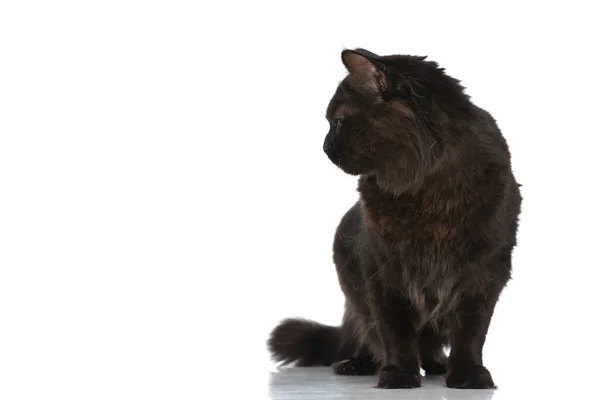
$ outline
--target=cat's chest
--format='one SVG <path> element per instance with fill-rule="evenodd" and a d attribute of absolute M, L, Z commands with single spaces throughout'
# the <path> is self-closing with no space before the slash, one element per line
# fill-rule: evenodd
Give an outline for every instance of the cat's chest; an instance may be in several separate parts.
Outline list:
<path fill-rule="evenodd" d="M 467 239 L 466 224 L 466 215 L 454 210 L 440 211 L 432 211 L 424 208 L 421 204 L 409 202 L 397 202 L 376 207 L 371 207 L 365 210 L 371 234 L 391 252 L 395 252 L 404 259 L 412 260 L 416 263 L 435 263 L 441 259 L 448 260 L 452 255 Z"/>
<path fill-rule="evenodd" d="M 463 242 L 460 226 L 453 225 L 451 221 L 441 218 L 437 220 L 415 220 L 411 215 L 388 224 L 382 224 L 375 231 L 377 236 L 379 259 L 376 264 L 384 288 L 405 293 L 420 312 L 437 314 L 450 309 L 463 287 L 465 271 L 464 265 L 460 261 L 466 248 Z"/>
<path fill-rule="evenodd" d="M 409 259 L 400 252 L 389 258 L 391 262 L 381 263 L 379 276 L 383 290 L 389 293 L 397 293 L 407 297 L 421 316 L 427 319 L 436 319 L 451 312 L 455 307 L 458 300 L 468 285 L 468 279 L 465 275 L 466 271 L 456 260 L 439 258 L 424 254 L 420 259 Z"/>
<path fill-rule="evenodd" d="M 361 183 L 361 205 L 366 224 L 370 232 L 389 247 L 394 247 L 405 256 L 420 259 L 430 255 L 434 257 L 444 257 L 455 248 L 468 240 L 468 228 L 473 214 L 472 199 L 462 191 L 437 188 L 432 188 L 413 194 L 394 195 L 381 191 L 372 180 L 365 179 Z"/>

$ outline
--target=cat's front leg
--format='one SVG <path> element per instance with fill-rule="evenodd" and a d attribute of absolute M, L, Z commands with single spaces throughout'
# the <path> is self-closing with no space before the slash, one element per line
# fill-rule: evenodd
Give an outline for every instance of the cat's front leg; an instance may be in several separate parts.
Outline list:
<path fill-rule="evenodd" d="M 381 343 L 381 352 L 380 357 L 382 366 L 379 371 L 377 388 L 413 388 L 421 386 L 421 382 L 418 337 L 416 327 L 418 315 L 408 298 L 400 294 L 383 290 L 380 284 L 370 282 L 370 304 L 377 333 Z"/>
<path fill-rule="evenodd" d="M 456 325 L 452 328 L 451 339 L 451 351 L 448 361 L 448 371 L 446 382 L 448 387 L 457 388 L 489 389 L 496 387 L 491 375 L 482 362 L 482 352 L 491 318 L 502 287 L 498 283 L 495 288 L 490 288 L 486 293 L 482 293 L 465 295 L 459 303 L 456 309 Z"/>

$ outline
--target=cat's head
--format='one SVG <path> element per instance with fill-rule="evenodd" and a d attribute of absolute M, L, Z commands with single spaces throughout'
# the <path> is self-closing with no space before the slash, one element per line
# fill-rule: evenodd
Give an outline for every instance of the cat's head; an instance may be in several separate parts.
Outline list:
<path fill-rule="evenodd" d="M 363 49 L 343 50 L 341 57 L 348 74 L 338 87 L 327 108 L 326 117 L 331 127 L 322 146 L 330 160 L 345 172 L 352 175 L 375 175 L 383 185 L 409 184 L 423 178 L 444 158 L 444 153 L 456 145 L 458 139 L 451 128 L 457 117 L 471 110 L 471 103 L 459 82 L 446 74 L 437 64 L 422 57 L 404 55 L 380 56 Z"/>

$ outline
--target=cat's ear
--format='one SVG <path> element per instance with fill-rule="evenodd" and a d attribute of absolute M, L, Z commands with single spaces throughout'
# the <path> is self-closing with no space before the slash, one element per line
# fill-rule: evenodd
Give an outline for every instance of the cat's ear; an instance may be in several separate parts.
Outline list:
<path fill-rule="evenodd" d="M 380 57 L 373 53 L 363 49 L 356 49 L 354 50 L 344 50 L 341 55 L 342 61 L 349 73 L 349 78 L 352 84 L 356 89 L 373 95 L 381 93 L 387 89 L 388 84 L 385 72 L 385 67 Z"/>

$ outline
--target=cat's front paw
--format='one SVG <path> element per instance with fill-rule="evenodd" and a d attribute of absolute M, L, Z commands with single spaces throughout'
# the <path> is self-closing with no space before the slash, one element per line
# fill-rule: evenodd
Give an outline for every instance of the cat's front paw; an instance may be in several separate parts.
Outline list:
<path fill-rule="evenodd" d="M 387 366 L 381 369 L 379 373 L 379 380 L 377 386 L 379 388 L 386 388 L 390 389 L 401 388 L 415 388 L 421 386 L 421 375 L 417 373 L 408 373 L 401 369 L 400 367 L 391 365 L 393 366 Z"/>
<path fill-rule="evenodd" d="M 376 364 L 370 360 L 352 358 L 345 360 L 341 361 L 334 365 L 334 372 L 339 375 L 375 375 L 377 368 Z"/>
<path fill-rule="evenodd" d="M 471 366 L 473 367 L 453 370 L 446 376 L 446 385 L 451 388 L 470 389 L 495 389 L 496 387 L 489 371 L 483 366 Z"/>

